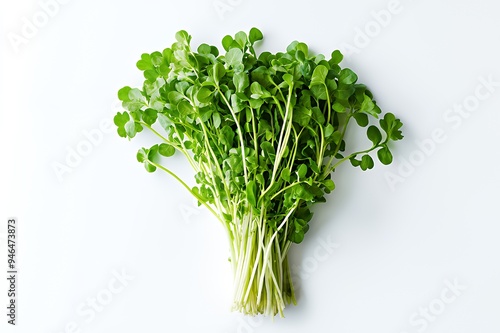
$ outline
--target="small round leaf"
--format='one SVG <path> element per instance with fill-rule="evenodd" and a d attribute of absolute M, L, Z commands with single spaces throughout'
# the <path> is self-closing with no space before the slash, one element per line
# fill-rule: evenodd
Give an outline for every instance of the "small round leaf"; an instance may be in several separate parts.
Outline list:
<path fill-rule="evenodd" d="M 169 144 L 163 143 L 159 145 L 158 151 L 162 156 L 169 157 L 173 156 L 175 152 L 175 148 Z"/>
<path fill-rule="evenodd" d="M 372 126 L 369 127 L 367 131 L 367 136 L 370 141 L 372 141 L 373 145 L 376 146 L 382 141 L 382 136 L 380 131 L 377 127 L 372 125 Z"/>
<path fill-rule="evenodd" d="M 385 164 L 383 165 L 388 165 L 392 163 L 393 159 L 392 153 L 390 151 L 387 146 L 386 146 L 377 151 L 377 155 L 381 163 Z"/>

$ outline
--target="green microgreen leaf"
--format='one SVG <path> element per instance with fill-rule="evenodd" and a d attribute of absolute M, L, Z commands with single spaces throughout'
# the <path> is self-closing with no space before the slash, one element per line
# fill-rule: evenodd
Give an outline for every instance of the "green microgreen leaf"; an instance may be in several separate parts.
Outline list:
<path fill-rule="evenodd" d="M 252 27 L 249 33 L 249 40 L 251 44 L 255 44 L 254 43 L 263 39 L 263 35 L 261 31 L 258 29 L 254 27 L 253 29 Z"/>
<path fill-rule="evenodd" d="M 142 119 L 146 124 L 151 125 L 155 123 L 157 118 L 157 111 L 153 109 L 149 108 L 145 110 L 142 116 Z"/>
<path fill-rule="evenodd" d="M 232 48 L 227 52 L 225 57 L 226 61 L 227 64 L 232 67 L 235 67 L 241 64 L 242 62 L 243 57 L 243 53 L 240 49 L 236 48 Z"/>
<path fill-rule="evenodd" d="M 347 68 L 340 70 L 339 81 L 339 82 L 349 85 L 355 83 L 357 80 L 358 79 L 356 74 L 351 70 Z"/>
<path fill-rule="evenodd" d="M 249 85 L 249 80 L 248 76 L 245 72 L 242 72 L 234 74 L 233 78 L 233 82 L 236 88 L 236 90 L 238 93 L 242 93 Z"/>
<path fill-rule="evenodd" d="M 129 94 L 129 93 L 132 88 L 128 86 L 126 86 L 124 87 L 118 91 L 118 96 L 119 100 L 126 102 L 130 101 Z"/>
<path fill-rule="evenodd" d="M 332 191 L 335 189 L 335 183 L 330 179 L 326 179 L 323 183 L 323 184 L 326 188 L 327 190 L 331 192 Z"/>
<path fill-rule="evenodd" d="M 326 78 L 328 74 L 328 70 L 325 66 L 321 65 L 318 65 L 314 70 L 312 75 L 311 82 L 311 86 L 319 84 L 324 85 L 325 83 Z"/>
<path fill-rule="evenodd" d="M 174 147 L 170 145 L 165 143 L 161 143 L 158 148 L 158 151 L 162 156 L 169 157 L 173 156 L 175 152 L 175 148 Z"/>
<path fill-rule="evenodd" d="M 211 90 L 205 87 L 202 87 L 198 92 L 196 98 L 197 96 L 197 100 L 202 103 L 206 103 L 210 101 L 211 100 L 212 92 Z"/>
<path fill-rule="evenodd" d="M 373 125 L 369 127 L 367 131 L 367 137 L 368 137 L 371 142 L 372 140 L 373 145 L 376 146 L 382 141 L 382 136 L 379 129 L 375 126 L 374 127 Z"/>
<path fill-rule="evenodd" d="M 213 65 L 212 73 L 213 71 L 213 77 L 214 81 L 218 84 L 225 75 L 226 73 L 226 71 L 223 64 L 219 63 L 217 63 Z"/>
<path fill-rule="evenodd" d="M 246 192 L 248 203 L 254 207 L 258 206 L 257 205 L 256 195 L 257 193 L 257 187 L 256 182 L 252 180 L 247 185 Z"/>
<path fill-rule="evenodd" d="M 233 44 L 234 40 L 230 35 L 226 35 L 222 40 L 222 44 L 224 49 L 227 51 L 229 51 L 231 45 Z"/>
<path fill-rule="evenodd" d="M 392 154 L 387 146 L 385 146 L 378 150 L 377 155 L 379 159 L 382 164 L 387 165 L 391 164 L 393 160 L 393 158 Z"/>
<path fill-rule="evenodd" d="M 362 156 L 362 157 L 360 166 L 363 171 L 370 169 L 372 169 L 374 166 L 374 164 L 373 160 L 370 155 L 366 155 Z"/>
<path fill-rule="evenodd" d="M 338 50 L 336 50 L 332 52 L 331 57 L 332 64 L 338 64 L 343 60 L 343 56 L 341 52 Z"/>

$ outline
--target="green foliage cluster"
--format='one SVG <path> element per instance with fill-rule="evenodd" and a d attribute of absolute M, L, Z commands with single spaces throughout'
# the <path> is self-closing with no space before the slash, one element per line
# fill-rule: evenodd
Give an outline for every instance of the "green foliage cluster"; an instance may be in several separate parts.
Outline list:
<path fill-rule="evenodd" d="M 336 188 L 331 174 L 341 163 L 348 161 L 365 171 L 374 167 L 374 154 L 382 164 L 390 164 L 393 159 L 388 143 L 404 138 L 401 132 L 402 122 L 389 112 L 383 116 L 372 94 L 351 69 L 339 67 L 344 55 L 334 50 L 329 59 L 322 55 L 312 55 L 305 43 L 293 41 L 284 52 L 274 54 L 269 52 L 256 53 L 255 43 L 263 39 L 262 33 L 254 27 L 249 33 L 239 32 L 234 36 L 225 36 L 222 41 L 224 50 L 221 54 L 216 46 L 200 44 L 196 51 L 190 47 L 191 36 L 186 31 L 178 31 L 175 44 L 161 52 L 145 53 L 137 63 L 145 78 L 142 89 L 125 87 L 117 93 L 126 111 L 117 114 L 114 119 L 120 136 L 131 139 L 146 128 L 158 136 L 160 142 L 152 147 L 140 149 L 136 157 L 150 173 L 160 169 L 170 174 L 215 215 L 228 232 L 231 248 L 231 259 L 235 276 L 235 309 L 248 314 L 282 315 L 285 305 L 296 301 L 286 256 L 291 244 L 303 241 L 313 215 L 311 207 L 314 203 L 327 201 L 325 196 Z M 182 153 L 195 171 L 196 186 L 190 187 L 165 165 L 165 158 Z M 347 153 L 346 133 L 356 127 L 365 128 L 368 146 L 365 150 Z"/>

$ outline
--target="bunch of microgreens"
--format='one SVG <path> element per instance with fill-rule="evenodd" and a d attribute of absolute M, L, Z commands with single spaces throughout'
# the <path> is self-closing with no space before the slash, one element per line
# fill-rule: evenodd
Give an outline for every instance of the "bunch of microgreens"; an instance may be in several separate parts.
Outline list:
<path fill-rule="evenodd" d="M 132 138 L 146 128 L 158 137 L 159 143 L 139 150 L 136 157 L 150 173 L 160 169 L 174 177 L 219 220 L 227 232 L 230 242 L 231 262 L 234 273 L 234 309 L 247 314 L 283 315 L 285 305 L 296 302 L 287 255 L 292 244 L 302 242 L 313 215 L 311 207 L 314 203 L 326 201 L 325 196 L 336 188 L 331 175 L 341 163 L 348 161 L 364 170 L 373 168 L 374 162 L 370 154 L 373 150 L 382 164 L 390 164 L 393 158 L 388 146 L 389 142 L 402 139 L 401 123 L 391 112 L 369 126 L 369 118 L 379 118 L 381 111 L 366 86 L 357 82 L 357 75 L 348 68 L 341 69 L 342 54 L 335 50 L 327 60 L 323 55 L 311 55 L 306 44 L 295 41 L 288 46 L 285 52 L 257 54 L 253 45 L 264 37 L 258 29 L 252 28 L 249 33 L 239 32 L 233 37 L 228 35 L 221 40 L 225 51 L 221 55 L 215 46 L 200 44 L 196 51 L 190 47 L 191 36 L 185 31 L 178 31 L 175 44 L 161 52 L 145 53 L 136 64 L 146 77 L 142 89 L 124 87 L 117 93 L 126 111 L 114 117 L 120 137 Z M 183 154 L 195 172 L 196 186 L 191 187 L 167 167 L 163 160 L 177 152 Z M 345 133 L 354 129 L 353 124 L 367 128 L 366 133 L 370 143 L 365 150 L 346 153 Z"/>

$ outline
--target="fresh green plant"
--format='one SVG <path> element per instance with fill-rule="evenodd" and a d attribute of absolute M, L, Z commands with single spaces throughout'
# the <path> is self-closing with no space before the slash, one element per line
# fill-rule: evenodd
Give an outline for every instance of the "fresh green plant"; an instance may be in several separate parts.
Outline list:
<path fill-rule="evenodd" d="M 178 31 L 175 44 L 161 52 L 145 53 L 136 64 L 146 77 L 142 89 L 126 87 L 119 90 L 118 95 L 126 111 L 117 114 L 114 119 L 120 137 L 133 138 L 145 128 L 159 137 L 159 143 L 149 148 L 140 149 L 136 157 L 150 173 L 160 169 L 174 177 L 203 205 L 218 219 L 227 232 L 230 242 L 231 262 L 234 273 L 234 309 L 247 314 L 283 315 L 285 305 L 296 302 L 287 255 L 292 244 L 302 242 L 313 215 L 311 207 L 314 203 L 326 201 L 325 195 L 334 190 L 335 186 L 331 176 L 339 165 L 348 161 L 364 170 L 372 169 L 375 164 L 370 152 L 375 151 L 381 164 L 390 164 L 393 159 L 389 146 L 389 142 L 402 139 L 402 122 L 389 112 L 378 121 L 380 109 L 365 85 L 357 83 L 357 75 L 348 68 L 341 69 L 342 53 L 335 50 L 327 60 L 323 55 L 311 55 L 306 44 L 294 41 L 287 47 L 286 52 L 256 54 L 255 43 L 264 37 L 258 29 L 252 28 L 249 33 L 239 32 L 233 37 L 225 36 L 222 41 L 225 52 L 221 54 L 215 46 L 201 44 L 195 52 L 190 46 L 191 37 L 186 31 Z M 191 187 L 166 166 L 163 159 L 177 152 L 182 153 L 195 171 L 196 186 Z M 365 126 L 369 145 L 364 150 L 347 153 L 346 132 Z"/>

